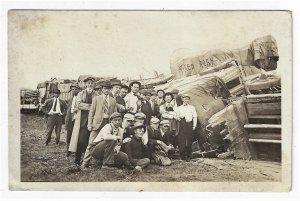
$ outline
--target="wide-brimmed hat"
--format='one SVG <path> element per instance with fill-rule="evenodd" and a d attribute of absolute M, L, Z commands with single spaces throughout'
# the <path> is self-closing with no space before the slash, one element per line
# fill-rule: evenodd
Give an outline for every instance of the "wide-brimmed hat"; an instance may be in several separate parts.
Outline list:
<path fill-rule="evenodd" d="M 93 82 L 95 82 L 95 79 L 91 76 L 89 76 L 82 81 L 85 82 L 86 82 L 90 80 Z"/>
<path fill-rule="evenodd" d="M 129 88 L 131 88 L 133 84 L 138 84 L 140 89 L 141 87 L 141 83 L 137 81 L 134 81 L 129 84 Z"/>
<path fill-rule="evenodd" d="M 111 88 L 112 86 L 110 82 L 109 81 L 105 81 L 100 84 L 102 87 Z"/>
<path fill-rule="evenodd" d="M 144 128 L 144 130 L 146 130 L 146 126 L 143 124 L 139 122 L 136 122 L 133 127 L 134 130 L 138 128 Z"/>
<path fill-rule="evenodd" d="M 164 94 L 163 98 L 164 100 L 166 96 L 170 95 L 173 101 L 174 97 L 173 94 L 170 92 L 168 92 Z"/>
<path fill-rule="evenodd" d="M 120 113 L 116 112 L 115 112 L 112 114 L 111 115 L 109 119 L 111 120 L 115 118 L 119 118 L 120 117 L 121 119 L 122 115 Z"/>
<path fill-rule="evenodd" d="M 122 86 L 122 84 L 120 80 L 116 79 L 117 80 L 111 80 L 111 86 L 113 87 L 114 86 L 118 86 L 116 85 L 121 86 Z"/>

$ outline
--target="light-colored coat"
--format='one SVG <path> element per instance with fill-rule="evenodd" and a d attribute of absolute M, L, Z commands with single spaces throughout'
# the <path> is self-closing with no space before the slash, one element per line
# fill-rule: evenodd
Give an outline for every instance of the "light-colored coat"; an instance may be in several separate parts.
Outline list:
<path fill-rule="evenodd" d="M 91 104 L 84 103 L 84 102 L 86 99 L 87 90 L 82 90 L 84 91 L 79 92 L 77 96 L 77 99 L 75 107 L 76 108 L 78 109 L 77 113 L 75 113 L 74 118 L 75 121 L 73 129 L 72 136 L 70 141 L 69 150 L 71 152 L 75 152 L 77 151 L 77 147 L 79 135 L 80 126 L 81 122 L 81 111 L 84 110 L 89 110 L 91 106 Z M 97 95 L 93 90 L 92 95 L 93 98 L 97 96 Z"/>
<path fill-rule="evenodd" d="M 91 107 L 89 112 L 88 119 L 88 127 L 92 127 L 92 130 L 97 130 L 100 126 L 102 124 L 104 112 L 104 94 L 97 96 L 94 98 L 93 99 Z M 115 99 L 111 97 L 109 98 L 108 109 L 108 115 L 109 117 L 112 113 L 117 112 L 117 104 Z"/>

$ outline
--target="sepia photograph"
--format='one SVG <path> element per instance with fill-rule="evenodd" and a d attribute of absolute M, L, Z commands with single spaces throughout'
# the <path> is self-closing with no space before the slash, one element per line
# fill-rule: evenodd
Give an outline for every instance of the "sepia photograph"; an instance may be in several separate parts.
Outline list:
<path fill-rule="evenodd" d="M 9 148 L 9 176 L 11 190 L 77 190 L 81 188 L 76 182 L 85 187 L 96 185 L 88 190 L 109 191 L 206 191 L 211 187 L 212 191 L 289 191 L 291 186 L 291 151 L 292 39 L 292 13 L 288 11 L 206 11 L 86 10 L 8 10 L 8 40 Z M 198 184 L 204 188 L 197 188 Z"/>

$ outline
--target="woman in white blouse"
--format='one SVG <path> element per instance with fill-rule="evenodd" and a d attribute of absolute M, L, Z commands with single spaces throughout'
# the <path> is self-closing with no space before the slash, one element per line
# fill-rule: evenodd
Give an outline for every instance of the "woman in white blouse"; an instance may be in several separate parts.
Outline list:
<path fill-rule="evenodd" d="M 179 124 L 178 142 L 180 154 L 182 160 L 190 161 L 191 159 L 192 152 L 193 132 L 196 128 L 197 124 L 197 114 L 194 106 L 193 106 L 189 104 L 190 98 L 190 96 L 186 94 L 182 96 L 183 105 L 179 106 L 177 109 Z"/>

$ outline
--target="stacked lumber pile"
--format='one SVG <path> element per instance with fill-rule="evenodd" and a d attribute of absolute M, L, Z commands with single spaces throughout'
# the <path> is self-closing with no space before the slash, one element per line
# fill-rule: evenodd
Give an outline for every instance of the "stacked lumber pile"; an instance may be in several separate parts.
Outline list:
<path fill-rule="evenodd" d="M 212 116 L 208 121 L 210 125 L 207 125 L 207 129 L 209 133 L 210 138 L 209 139 L 210 143 L 215 144 L 220 144 L 218 137 L 222 139 L 223 143 L 227 142 L 227 155 L 232 155 L 236 158 L 247 159 L 256 159 L 256 153 L 252 146 L 252 145 L 249 141 L 249 136 L 247 131 L 244 127 L 245 124 L 248 124 L 247 110 L 246 109 L 244 100 L 245 99 L 241 98 L 235 101 L 230 105 Z M 214 140 L 218 138 L 218 141 Z"/>
<path fill-rule="evenodd" d="M 250 142 L 263 143 L 281 143 L 281 94 L 263 94 L 259 95 L 248 95 L 246 98 L 246 105 L 248 113 L 249 123 L 243 127 L 248 130 L 250 137 Z"/>

